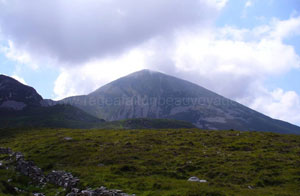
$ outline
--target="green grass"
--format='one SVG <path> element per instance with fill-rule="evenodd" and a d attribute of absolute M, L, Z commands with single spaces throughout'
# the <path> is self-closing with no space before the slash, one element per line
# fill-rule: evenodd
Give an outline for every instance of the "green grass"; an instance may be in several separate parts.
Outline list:
<path fill-rule="evenodd" d="M 65 170 L 71 172 L 82 180 L 80 186 L 96 188 L 102 185 L 112 189 L 121 189 L 129 193 L 134 193 L 140 196 L 220 196 L 226 195 L 249 196 L 257 195 L 264 196 L 284 196 L 293 195 L 298 196 L 300 192 L 300 136 L 290 135 L 282 135 L 270 133 L 223 131 L 204 131 L 196 129 L 164 130 L 79 130 L 57 129 L 44 129 L 40 130 L 0 132 L 4 136 L 0 137 L 0 146 L 9 147 L 16 151 L 20 151 L 24 153 L 27 159 L 32 160 L 47 173 L 52 170 Z M 12 171 L 0 169 L 0 181 L 5 181 L 9 178 L 16 178 L 12 183 L 29 190 L 35 188 L 43 192 L 55 195 L 56 187 L 37 188 L 32 185 L 28 186 L 28 179 L 19 180 L 14 176 L 19 175 Z M 208 181 L 208 183 L 195 183 L 186 181 L 192 175 Z M 0 183 L 0 195 L 3 194 L 4 185 Z M 72 141 L 65 141 L 63 137 L 73 137 Z M 254 188 L 249 190 L 248 185 Z M 102 163 L 105 166 L 97 166 Z"/>

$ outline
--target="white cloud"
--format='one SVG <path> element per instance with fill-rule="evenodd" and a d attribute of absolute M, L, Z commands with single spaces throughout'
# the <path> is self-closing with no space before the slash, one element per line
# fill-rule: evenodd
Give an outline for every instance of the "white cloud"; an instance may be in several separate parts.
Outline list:
<path fill-rule="evenodd" d="M 85 94 L 89 93 L 103 85 L 113 80 L 131 73 L 137 70 L 142 69 L 146 67 L 146 63 L 145 59 L 148 54 L 145 50 L 134 49 L 130 51 L 117 58 L 113 57 L 109 57 L 104 59 L 90 61 L 81 66 L 73 68 L 62 68 L 61 73 L 57 79 L 55 83 L 54 92 L 57 96 L 56 99 L 66 98 L 64 97 L 71 96 L 81 94 Z"/>
<path fill-rule="evenodd" d="M 228 0 L 206 0 L 207 2 L 208 3 L 212 5 L 212 6 L 216 6 L 218 9 L 222 9 L 227 4 Z"/>
<path fill-rule="evenodd" d="M 274 19 L 273 24 L 273 28 L 271 34 L 272 37 L 276 39 L 283 39 L 291 36 L 300 35 L 300 16 L 296 17 L 293 17 L 288 20 L 285 20 L 281 21 L 277 19 Z"/>
<path fill-rule="evenodd" d="M 226 27 L 216 30 L 205 32 L 192 32 L 181 33 L 178 37 L 176 44 L 175 51 L 172 59 L 179 75 L 191 79 L 195 82 L 218 92 L 221 94 L 234 99 L 239 99 L 250 94 L 249 88 L 258 81 L 261 82 L 267 77 L 273 75 L 279 75 L 296 68 L 300 68 L 300 58 L 292 46 L 288 45 L 283 42 L 284 36 L 274 38 L 273 34 L 280 26 L 280 24 L 286 24 L 282 21 L 273 23 L 268 26 L 257 27 L 253 29 L 238 29 L 231 27 Z M 297 29 L 290 29 L 291 32 Z M 294 21 L 294 18 L 289 19 Z"/>
<path fill-rule="evenodd" d="M 11 76 L 13 78 L 17 80 L 23 84 L 27 85 L 27 84 L 23 78 L 15 74 Z"/>
<path fill-rule="evenodd" d="M 4 54 L 7 58 L 16 62 L 20 64 L 26 65 L 30 67 L 30 68 L 34 70 L 38 69 L 38 67 L 37 63 L 33 60 L 31 56 L 27 51 L 23 50 L 19 50 L 19 49 L 15 47 L 14 43 L 8 39 L 7 46 L 0 46 L 0 52 Z"/>
<path fill-rule="evenodd" d="M 266 114 L 270 115 L 270 117 L 283 120 L 297 124 L 300 124 L 300 113 L 299 115 L 300 107 L 300 97 L 296 92 L 292 91 L 286 91 L 286 92 L 281 89 L 277 89 L 273 91 L 269 91 L 265 89 L 265 90 L 260 96 L 256 98 L 250 106 L 250 107 L 259 111 Z"/>
<path fill-rule="evenodd" d="M 254 3 L 250 0 L 248 0 L 245 4 L 245 8 L 251 7 L 253 4 Z"/>
<path fill-rule="evenodd" d="M 157 36 L 164 36 L 168 37 L 177 29 L 200 25 L 204 28 L 212 22 L 226 4 L 227 0 L 151 0 L 147 1 L 133 0 L 63 0 L 40 1 L 34 0 L 10 0 L 5 3 L 0 3 L 0 26 L 3 36 L 12 41 L 17 48 L 24 50 L 30 53 L 33 58 L 43 56 L 57 59 L 67 65 L 73 65 L 85 63 L 94 58 L 104 57 L 112 55 L 119 55 L 124 52 Z"/>

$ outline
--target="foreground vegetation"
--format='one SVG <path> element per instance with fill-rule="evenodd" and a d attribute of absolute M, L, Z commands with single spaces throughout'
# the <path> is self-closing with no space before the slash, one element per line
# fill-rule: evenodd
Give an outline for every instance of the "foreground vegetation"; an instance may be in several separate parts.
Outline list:
<path fill-rule="evenodd" d="M 71 172 L 82 180 L 80 186 L 95 188 L 101 186 L 105 186 L 111 189 L 121 189 L 128 193 L 134 193 L 140 196 L 172 196 L 216 196 L 235 195 L 239 196 L 268 195 L 280 196 L 299 195 L 300 191 L 300 136 L 290 135 L 282 135 L 270 133 L 223 131 L 204 131 L 196 129 L 164 130 L 78 130 L 56 129 L 41 129 L 43 130 L 0 131 L 0 147 L 9 147 L 16 151 L 20 151 L 24 153 L 27 159 L 32 160 L 47 173 L 52 170 L 63 170 Z M 51 186 L 40 188 L 30 183 L 29 179 L 20 175 L 11 169 L 0 169 L 0 195 L 8 195 L 15 194 L 11 188 L 16 187 L 33 192 L 43 192 L 49 195 L 55 195 L 57 191 L 61 191 L 61 195 L 65 194 L 61 189 Z M 207 183 L 188 182 L 187 178 L 195 176 L 208 181 Z M 13 179 L 8 184 L 7 179 Z M 0 159 L 4 159 L 3 154 Z"/>

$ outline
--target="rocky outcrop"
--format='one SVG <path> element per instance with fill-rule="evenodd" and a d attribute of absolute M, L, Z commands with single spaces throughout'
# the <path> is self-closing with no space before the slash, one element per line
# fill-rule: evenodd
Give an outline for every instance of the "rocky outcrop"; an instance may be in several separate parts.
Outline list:
<path fill-rule="evenodd" d="M 99 188 L 94 190 L 89 190 L 91 189 L 86 190 L 72 189 L 72 191 L 66 196 L 136 196 L 134 195 L 129 195 L 120 190 L 108 190 L 105 186 L 104 188 L 103 186 Z"/>
<path fill-rule="evenodd" d="M 10 77 L 3 75 L 0 74 L 0 107 L 10 108 L 14 110 L 20 110 L 26 107 L 27 106 L 41 106 L 40 102 L 44 99 L 38 94 L 34 88 L 28 86 L 23 84 L 16 80 Z"/>
<path fill-rule="evenodd" d="M 69 196 L 136 196 L 134 195 L 129 195 L 124 193 L 120 190 L 110 190 L 103 186 L 97 189 L 93 190 L 89 189 L 85 190 L 81 190 L 76 188 L 79 183 L 79 178 L 74 177 L 72 174 L 64 171 L 54 171 L 50 172 L 46 177 L 40 168 L 35 165 L 33 161 L 26 161 L 23 154 L 19 152 L 14 152 L 8 148 L 0 148 L 0 154 L 5 154 L 10 155 L 10 162 L 15 164 L 16 170 L 22 174 L 29 177 L 35 182 L 41 185 L 45 185 L 47 183 L 53 184 L 66 189 L 72 191 L 66 195 Z M 44 194 L 40 193 L 34 193 L 33 196 L 44 196 Z M 2 162 L 1 165 L 2 167 Z"/>
<path fill-rule="evenodd" d="M 62 171 L 53 171 L 49 173 L 46 178 L 49 183 L 54 184 L 58 186 L 63 187 L 67 189 L 70 189 L 76 187 L 80 180 L 72 175 L 73 174 Z"/>

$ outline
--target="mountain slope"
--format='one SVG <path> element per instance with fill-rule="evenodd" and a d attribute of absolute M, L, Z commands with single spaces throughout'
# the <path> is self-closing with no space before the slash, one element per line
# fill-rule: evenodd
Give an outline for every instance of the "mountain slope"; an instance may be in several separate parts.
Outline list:
<path fill-rule="evenodd" d="M 219 130 L 226 129 L 231 129 L 257 131 L 268 131 L 284 133 L 300 133 L 300 128 L 285 122 L 276 120 L 250 109 L 236 102 L 230 100 L 204 88 L 190 82 L 157 72 L 146 70 L 142 70 L 119 79 L 108 84 L 85 96 L 77 96 L 64 99 L 60 103 L 67 103 L 75 106 L 97 117 L 110 121 L 136 118 L 169 119 L 181 120 L 193 123 L 197 127 L 205 129 L 215 129 Z"/>

